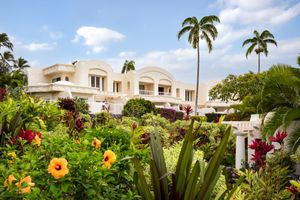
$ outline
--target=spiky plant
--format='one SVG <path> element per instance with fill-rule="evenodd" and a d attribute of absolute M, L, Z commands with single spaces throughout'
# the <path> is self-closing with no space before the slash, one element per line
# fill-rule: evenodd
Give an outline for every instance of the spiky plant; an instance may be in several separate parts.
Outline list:
<path fill-rule="evenodd" d="M 268 50 L 268 44 L 273 44 L 277 47 L 277 43 L 274 38 L 273 34 L 268 31 L 269 30 L 264 30 L 261 34 L 256 30 L 254 30 L 253 35 L 254 33 L 254 37 L 252 38 L 250 38 L 244 41 L 242 45 L 243 47 L 248 44 L 250 44 L 246 52 L 246 58 L 248 58 L 248 55 L 252 53 L 254 49 L 255 52 L 258 56 L 258 73 L 260 73 L 260 54 L 263 53 L 266 55 L 264 56 L 268 56 L 269 51 Z"/>
<path fill-rule="evenodd" d="M 200 40 L 204 40 L 208 47 L 209 52 L 211 52 L 213 48 L 212 44 L 212 40 L 215 40 L 218 35 L 218 33 L 217 29 L 214 24 L 216 22 L 220 22 L 219 18 L 218 17 L 214 15 L 209 15 L 211 16 L 205 16 L 201 19 L 199 20 L 195 17 L 189 17 L 185 19 L 182 23 L 182 28 L 177 35 L 179 40 L 185 33 L 188 33 L 188 41 L 192 46 L 195 49 L 197 49 L 197 80 L 196 89 L 195 110 L 195 115 L 197 115 L 198 98 L 199 82 L 200 60 L 200 47 L 199 49 Z"/>

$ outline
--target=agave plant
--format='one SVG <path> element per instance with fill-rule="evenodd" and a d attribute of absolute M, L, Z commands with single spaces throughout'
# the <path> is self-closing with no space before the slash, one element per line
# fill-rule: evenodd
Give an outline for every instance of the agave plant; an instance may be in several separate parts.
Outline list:
<path fill-rule="evenodd" d="M 192 161 L 194 153 L 194 142 L 196 139 L 197 132 L 201 125 L 198 126 L 198 128 L 194 128 L 194 119 L 193 117 L 187 134 L 184 140 L 178 160 L 175 174 L 167 172 L 162 146 L 158 134 L 156 133 L 151 134 L 150 144 L 151 152 L 150 166 L 151 176 L 151 186 L 148 186 L 142 167 L 137 158 L 132 158 L 135 170 L 135 174 L 134 178 L 139 192 L 142 197 L 147 200 L 160 199 L 166 200 L 171 199 L 179 200 L 184 199 L 188 200 L 195 199 L 203 200 L 210 199 L 213 191 L 221 173 L 222 169 L 220 165 L 225 152 L 228 139 L 231 133 L 231 128 L 229 125 L 226 130 L 223 138 L 218 148 L 206 167 L 204 161 L 196 161 L 192 169 Z M 227 189 L 218 199 L 230 199 L 238 185 L 243 181 L 242 177 L 231 189 Z M 149 189 L 152 188 L 153 192 Z"/>
<path fill-rule="evenodd" d="M 300 119 L 300 68 L 294 68 L 288 65 L 278 64 L 280 65 L 275 65 L 267 72 L 265 81 L 261 97 L 261 101 L 259 106 L 263 112 L 267 112 L 272 111 L 273 113 L 271 118 L 267 122 L 263 130 L 263 133 L 266 138 L 274 134 L 277 128 L 282 127 L 285 131 L 293 122 L 296 127 L 288 132 L 287 143 L 287 148 L 292 151 L 296 150 L 300 144 L 300 124 L 298 120 Z"/>

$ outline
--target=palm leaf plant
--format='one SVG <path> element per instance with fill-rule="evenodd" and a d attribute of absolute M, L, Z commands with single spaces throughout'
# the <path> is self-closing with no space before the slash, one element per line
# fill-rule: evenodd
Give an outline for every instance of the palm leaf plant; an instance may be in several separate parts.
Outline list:
<path fill-rule="evenodd" d="M 129 72 L 127 71 L 135 70 L 135 62 L 133 60 L 127 61 L 129 60 L 125 60 L 121 73 L 123 74 Z"/>
<path fill-rule="evenodd" d="M 184 140 L 179 156 L 175 173 L 168 173 L 166 166 L 162 146 L 159 135 L 156 133 L 151 134 L 150 146 L 151 150 L 150 168 L 151 174 L 151 186 L 148 185 L 141 165 L 139 161 L 136 157 L 132 158 L 135 170 L 134 179 L 139 192 L 142 197 L 147 200 L 159 199 L 164 200 L 172 199 L 179 200 L 184 199 L 188 200 L 195 199 L 203 200 L 210 199 L 213 191 L 220 176 L 222 167 L 220 165 L 225 152 L 227 143 L 231 132 L 231 128 L 229 125 L 226 129 L 222 140 L 214 155 L 210 160 L 207 167 L 203 161 L 197 161 L 192 168 L 192 161 L 194 153 L 194 142 L 196 139 L 197 132 L 201 125 L 196 128 L 194 126 L 194 119 L 193 117 L 187 135 Z M 219 199 L 230 199 L 238 185 L 234 185 L 232 190 L 228 189 L 221 195 Z M 242 179 L 235 184 L 240 184 Z"/>
<path fill-rule="evenodd" d="M 260 73 L 260 54 L 263 53 L 266 55 L 264 56 L 268 56 L 269 51 L 268 50 L 268 44 L 273 44 L 277 47 L 277 43 L 275 39 L 273 34 L 267 30 L 264 30 L 261 34 L 256 30 L 254 30 L 253 35 L 254 33 L 254 37 L 252 38 L 250 38 L 244 41 L 242 45 L 243 47 L 248 44 L 250 44 L 246 52 L 246 58 L 248 58 L 248 55 L 252 53 L 254 49 L 255 52 L 258 56 L 258 73 Z"/>
<path fill-rule="evenodd" d="M 297 149 L 300 144 L 300 129 L 299 125 L 300 115 L 300 69 L 292 67 L 288 65 L 278 64 L 280 65 L 275 65 L 267 72 L 261 96 L 261 101 L 259 106 L 264 113 L 271 111 L 273 112 L 271 117 L 266 123 L 264 127 L 263 132 L 264 136 L 267 137 L 274 134 L 275 130 L 281 127 L 286 130 L 291 124 L 294 124 L 294 128 L 289 130 L 291 131 L 288 133 L 287 142 L 287 146 L 289 150 L 294 151 Z"/>
<path fill-rule="evenodd" d="M 188 41 L 192 46 L 193 49 L 197 49 L 197 76 L 195 104 L 195 115 L 197 115 L 198 100 L 199 86 L 199 82 L 200 60 L 200 40 L 204 40 L 206 43 L 210 54 L 213 48 L 212 43 L 212 41 L 216 39 L 218 35 L 218 33 L 217 29 L 214 24 L 216 22 L 220 22 L 219 18 L 218 17 L 214 15 L 209 15 L 211 16 L 205 16 L 199 20 L 195 17 L 189 17 L 185 19 L 182 23 L 182 28 L 177 35 L 179 40 L 185 33 L 188 33 Z"/>

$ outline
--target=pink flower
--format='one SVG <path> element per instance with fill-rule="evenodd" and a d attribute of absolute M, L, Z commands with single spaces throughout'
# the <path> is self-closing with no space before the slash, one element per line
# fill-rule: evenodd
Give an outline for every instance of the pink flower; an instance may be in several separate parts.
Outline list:
<path fill-rule="evenodd" d="M 274 148 L 274 146 L 269 144 L 265 142 L 260 139 L 257 139 L 253 140 L 252 144 L 249 145 L 249 149 L 250 148 L 254 150 L 254 154 L 252 154 L 252 156 L 251 160 L 255 161 L 255 162 L 258 166 L 263 167 L 265 164 L 266 154 Z"/>
<path fill-rule="evenodd" d="M 270 141 L 275 142 L 279 142 L 277 143 L 282 144 L 283 140 L 287 137 L 287 133 L 283 131 L 283 132 L 278 131 L 276 135 L 275 134 L 275 138 L 274 136 L 270 136 L 269 139 Z"/>
<path fill-rule="evenodd" d="M 16 138 L 16 139 L 20 138 L 29 142 L 29 143 L 33 142 L 31 141 L 34 140 L 35 136 L 38 135 L 40 139 L 41 137 L 41 133 L 34 131 L 30 130 L 26 130 L 22 129 L 20 132 L 20 133 Z"/>

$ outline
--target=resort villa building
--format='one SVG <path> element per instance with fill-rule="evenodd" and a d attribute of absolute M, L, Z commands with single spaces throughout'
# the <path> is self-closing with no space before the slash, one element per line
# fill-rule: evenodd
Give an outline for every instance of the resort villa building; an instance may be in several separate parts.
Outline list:
<path fill-rule="evenodd" d="M 120 114 L 125 104 L 129 99 L 136 98 L 143 98 L 151 101 L 158 107 L 172 107 L 177 110 L 186 105 L 190 105 L 194 108 L 195 96 L 195 85 L 181 82 L 176 80 L 172 74 L 162 68 L 152 66 L 142 68 L 138 70 L 130 71 L 124 74 L 114 72 L 110 65 L 102 61 L 94 60 L 96 61 L 79 61 L 72 64 L 57 64 L 44 68 L 29 68 L 25 70 L 28 77 L 28 86 L 26 90 L 28 94 L 41 97 L 48 101 L 54 101 L 60 98 L 64 98 L 68 97 L 72 98 L 79 97 L 83 98 L 89 103 L 91 113 L 96 113 L 105 108 L 109 108 L 109 112 L 116 114 Z M 208 92 L 212 85 L 210 84 L 200 84 L 198 104 L 199 109 L 205 110 L 223 111 L 228 108 L 229 104 L 222 102 L 213 102 L 208 100 Z"/>

